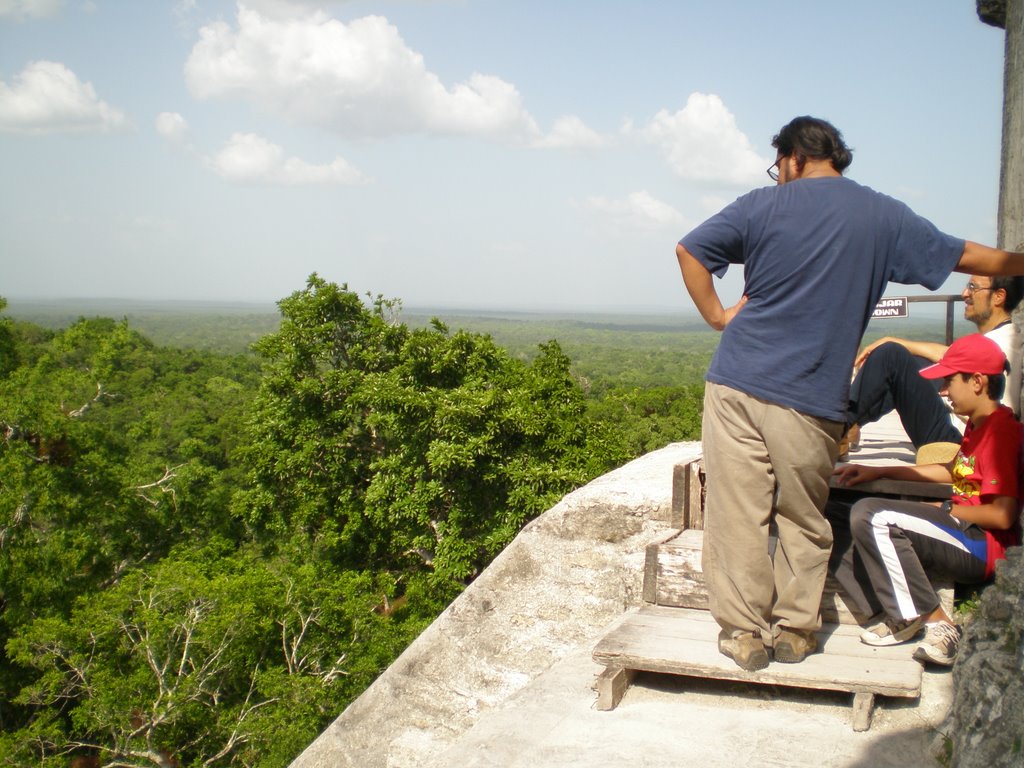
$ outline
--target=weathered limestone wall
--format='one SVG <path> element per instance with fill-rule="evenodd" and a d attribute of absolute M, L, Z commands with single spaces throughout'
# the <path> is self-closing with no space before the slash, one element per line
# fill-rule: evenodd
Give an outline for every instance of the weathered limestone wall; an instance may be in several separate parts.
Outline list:
<path fill-rule="evenodd" d="M 1024 550 L 1015 547 L 1008 554 L 1008 559 L 998 565 L 996 581 L 985 590 L 976 616 L 967 628 L 958 660 L 954 668 L 954 699 L 949 733 L 953 743 L 953 765 L 957 768 L 995 768 L 1024 766 Z"/>
<path fill-rule="evenodd" d="M 1005 30 L 1004 95 L 1001 178 L 999 212 L 999 246 L 1019 249 L 1024 242 L 1024 141 L 1024 45 L 1024 0 L 1006 0 Z"/>
<path fill-rule="evenodd" d="M 1004 89 L 1001 170 L 998 220 L 998 247 L 1019 250 L 1024 243 L 1024 0 L 977 0 L 976 6 L 981 21 L 1005 29 L 1004 58 Z"/>
<path fill-rule="evenodd" d="M 444 751 L 485 712 L 522 689 L 544 671 L 594 637 L 626 608 L 640 604 L 645 545 L 670 534 L 672 515 L 672 481 L 674 466 L 700 456 L 699 443 L 678 443 L 648 454 L 566 496 L 561 502 L 526 526 L 522 532 L 454 603 L 293 763 L 293 768 L 417 768 Z"/>

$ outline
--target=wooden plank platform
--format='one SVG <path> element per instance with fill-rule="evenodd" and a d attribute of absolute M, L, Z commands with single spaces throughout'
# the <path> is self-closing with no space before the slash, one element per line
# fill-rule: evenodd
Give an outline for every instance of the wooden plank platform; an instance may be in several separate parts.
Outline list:
<path fill-rule="evenodd" d="M 593 659 L 607 668 L 597 679 L 598 709 L 614 709 L 640 671 L 853 693 L 853 728 L 860 731 L 869 729 L 876 695 L 915 698 L 920 697 L 922 666 L 912 659 L 913 644 L 875 649 L 858 641 L 865 618 L 843 596 L 837 583 L 829 577 L 820 607 L 826 624 L 818 635 L 820 650 L 799 664 L 773 663 L 760 672 L 745 672 L 717 650 L 718 627 L 707 610 L 708 597 L 701 566 L 706 478 L 701 458 L 674 468 L 671 525 L 683 529 L 647 546 L 643 582 L 643 605 L 623 615 L 594 649 Z M 850 455 L 849 461 L 865 464 L 914 463 L 914 453 L 895 413 L 863 429 L 860 449 Z M 859 496 L 884 495 L 925 500 L 949 498 L 950 485 L 880 480 L 841 490 Z M 952 585 L 936 585 L 944 606 L 952 607 Z M 769 537 L 769 552 L 774 552 L 774 540 Z"/>
<path fill-rule="evenodd" d="M 846 691 L 854 694 L 854 730 L 868 730 L 876 695 L 918 699 L 921 690 L 922 666 L 912 659 L 912 644 L 878 649 L 859 642 L 860 627 L 828 624 L 818 633 L 820 651 L 798 664 L 771 663 L 764 671 L 746 672 L 717 650 L 719 628 L 707 611 L 644 605 L 623 615 L 593 650 L 593 659 L 607 668 L 598 683 L 598 709 L 613 709 L 627 690 L 632 670 L 825 690 Z"/>

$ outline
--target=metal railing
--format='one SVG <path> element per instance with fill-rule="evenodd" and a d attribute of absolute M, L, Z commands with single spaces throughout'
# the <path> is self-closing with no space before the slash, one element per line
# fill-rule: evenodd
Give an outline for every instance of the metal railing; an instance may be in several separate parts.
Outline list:
<path fill-rule="evenodd" d="M 962 295 L 957 294 L 947 294 L 945 295 L 921 295 L 900 297 L 908 303 L 930 303 L 943 302 L 946 304 L 945 313 L 945 341 L 946 345 L 951 344 L 954 338 L 954 304 L 959 301 L 963 301 Z M 892 297 L 883 297 L 879 303 L 880 305 L 888 300 L 891 301 Z"/>
<path fill-rule="evenodd" d="M 931 302 L 945 302 L 945 341 L 946 345 L 951 344 L 954 338 L 954 304 L 959 301 L 963 301 L 962 296 L 958 294 L 949 294 L 945 295 L 929 295 L 911 296 L 907 297 L 908 303 Z"/>

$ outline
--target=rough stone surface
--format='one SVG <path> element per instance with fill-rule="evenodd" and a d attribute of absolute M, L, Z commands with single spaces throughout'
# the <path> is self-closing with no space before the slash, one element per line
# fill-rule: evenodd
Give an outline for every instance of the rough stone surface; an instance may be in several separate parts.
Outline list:
<path fill-rule="evenodd" d="M 977 614 L 967 627 L 953 675 L 954 695 L 950 732 L 953 750 L 953 765 L 961 768 L 1024 767 L 1024 549 L 1015 548 L 1009 551 L 1007 560 L 998 564 L 995 582 L 984 591 Z"/>
<path fill-rule="evenodd" d="M 422 766 L 444 752 L 485 713 L 499 706 L 569 654 L 578 651 L 625 609 L 640 603 L 645 545 L 670 533 L 673 466 L 699 456 L 699 443 L 678 443 L 646 455 L 568 495 L 560 503 L 530 523 L 458 599 L 292 764 L 297 768 L 351 767 L 366 768 L 410 768 Z"/>
<path fill-rule="evenodd" d="M 998 218 L 998 247 L 1012 249 L 1024 240 L 1024 0 L 1006 0 L 1004 25 L 1003 120 Z"/>
<path fill-rule="evenodd" d="M 976 0 L 976 5 L 978 16 L 982 22 L 1001 28 L 1005 28 L 1006 12 L 1006 0 Z"/>

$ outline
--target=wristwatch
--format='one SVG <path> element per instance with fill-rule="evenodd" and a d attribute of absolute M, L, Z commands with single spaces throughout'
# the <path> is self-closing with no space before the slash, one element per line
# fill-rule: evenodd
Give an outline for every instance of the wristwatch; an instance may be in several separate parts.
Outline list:
<path fill-rule="evenodd" d="M 946 515 L 951 515 L 951 511 L 953 507 L 953 502 L 948 499 L 943 501 L 940 508 Z"/>

